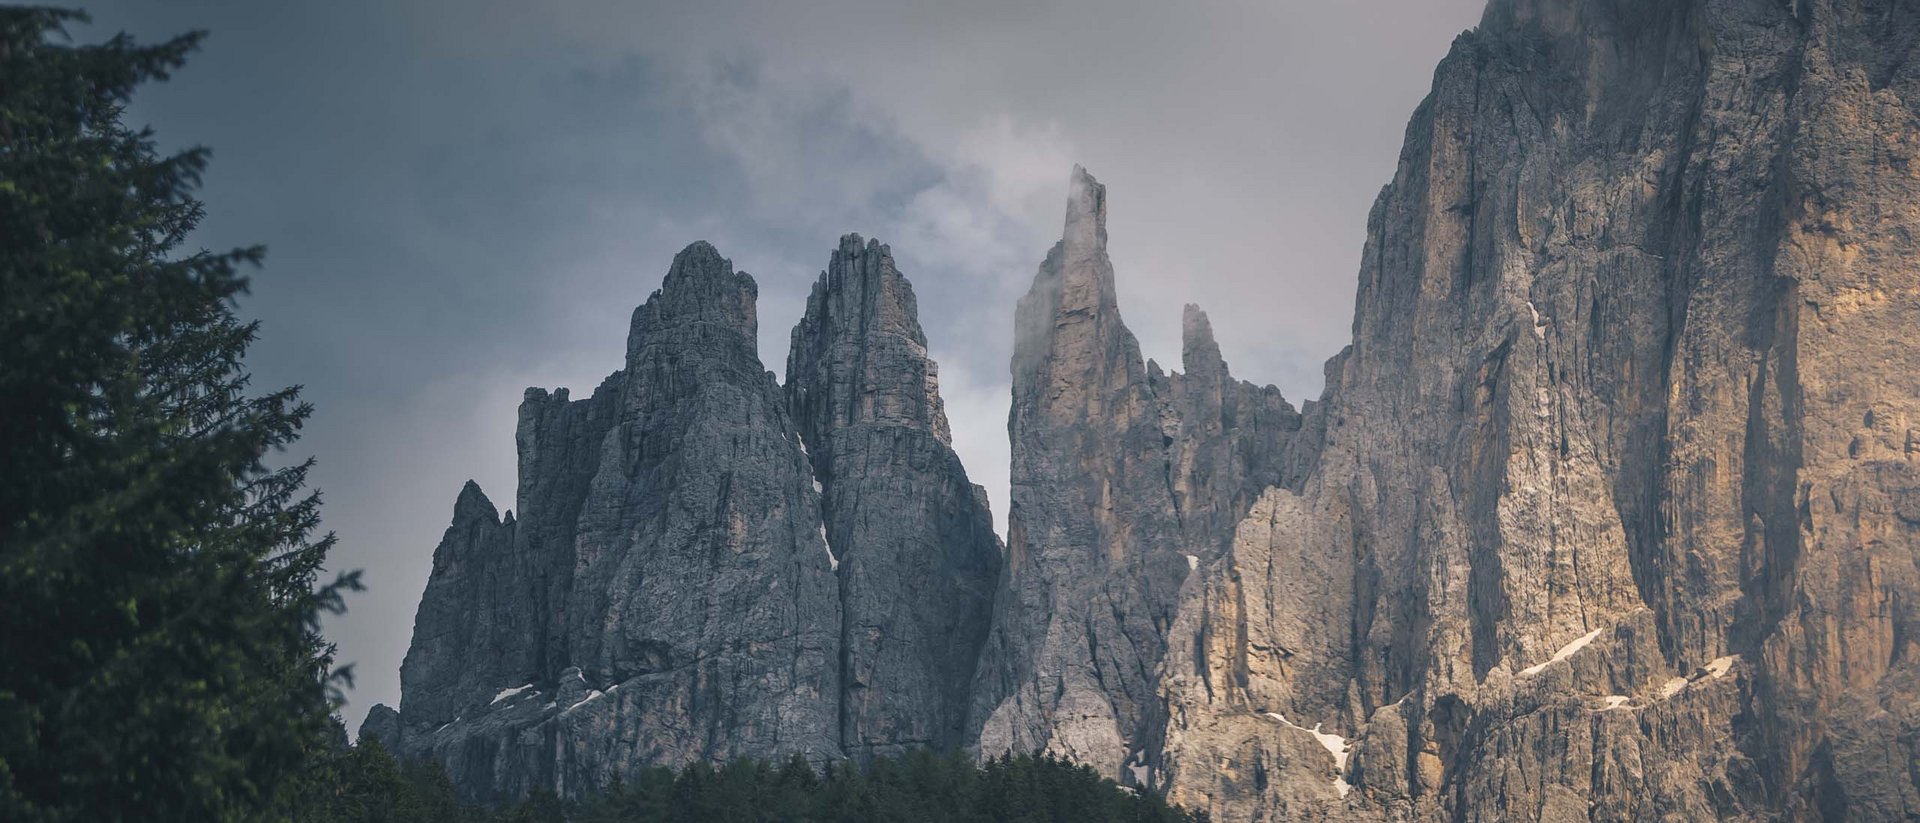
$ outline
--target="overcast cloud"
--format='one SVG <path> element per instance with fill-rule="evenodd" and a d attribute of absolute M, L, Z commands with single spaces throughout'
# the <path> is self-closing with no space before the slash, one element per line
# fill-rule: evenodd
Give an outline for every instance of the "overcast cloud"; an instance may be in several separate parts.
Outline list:
<path fill-rule="evenodd" d="M 242 310 L 265 324 L 252 361 L 261 386 L 301 383 L 319 411 L 297 451 L 316 455 L 328 526 L 342 538 L 334 566 L 365 569 L 369 587 L 328 630 L 356 672 L 349 726 L 375 702 L 394 703 L 415 606 L 461 482 L 475 478 L 502 509 L 514 501 L 513 426 L 523 388 L 568 386 L 582 397 L 620 364 L 629 313 L 657 286 L 676 250 L 705 238 L 760 282 L 761 358 L 778 373 L 806 292 L 843 232 L 887 241 L 915 287 L 961 454 L 1004 527 L 1008 453 L 1005 430 L 1013 305 L 1060 230 L 1068 169 L 1078 161 L 1109 185 L 1111 242 L 1123 312 L 1148 355 L 1177 368 L 1181 303 L 1206 307 L 1235 375 L 1280 386 L 1293 402 L 1319 394 L 1321 363 L 1346 343 L 1367 208 L 1392 173 L 1404 126 L 1454 35 L 1476 23 L 1482 0 L 1269 0 L 1258 2 L 719 0 L 673 3 L 602 0 L 95 0 L 82 40 L 125 29 L 146 40 L 201 27 L 213 36 L 176 81 L 144 90 L 131 116 L 156 127 L 163 145 L 214 148 L 201 242 L 210 247 L 266 243 L 270 256 Z"/>

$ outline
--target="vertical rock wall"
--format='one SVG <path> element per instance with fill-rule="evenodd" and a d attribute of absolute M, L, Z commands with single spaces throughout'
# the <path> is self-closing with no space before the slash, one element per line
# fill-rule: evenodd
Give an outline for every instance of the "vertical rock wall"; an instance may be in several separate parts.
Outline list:
<path fill-rule="evenodd" d="M 966 748 L 968 689 L 986 632 L 1002 553 L 982 489 L 970 483 L 950 445 L 950 434 L 911 289 L 884 246 L 849 235 L 835 252 L 797 328 L 784 391 L 761 364 L 756 351 L 755 283 L 702 242 L 678 254 L 660 290 L 634 313 L 625 366 L 585 401 L 530 388 L 519 413 L 519 518 L 501 517 L 475 484 L 463 490 L 420 605 L 398 713 L 378 706 L 363 728 L 405 755 L 440 759 L 464 797 L 485 801 L 546 789 L 572 795 L 651 765 L 802 754 L 816 760 L 896 754 L 914 747 Z"/>
<path fill-rule="evenodd" d="M 403 673 L 403 700 L 397 719 L 383 714 L 380 732 L 403 754 L 439 758 L 462 793 L 477 800 L 516 796 L 536 787 L 572 793 L 652 764 L 800 753 L 822 760 L 840 757 L 841 609 L 839 585 L 820 525 L 820 496 L 779 388 L 756 356 L 755 284 L 703 242 L 678 254 L 660 290 L 634 313 L 625 366 L 586 401 L 530 389 L 519 413 L 520 518 L 500 521 L 478 487 L 468 484 L 437 555 Z"/>
<path fill-rule="evenodd" d="M 986 632 L 1002 553 L 983 490 L 971 483 L 950 443 L 950 429 L 938 391 L 937 368 L 928 355 L 912 287 L 897 269 L 887 246 L 848 234 L 813 288 L 804 317 L 793 330 L 785 391 L 822 494 L 825 533 L 837 564 L 843 615 L 841 646 L 840 743 L 845 754 L 860 759 L 898 754 L 913 748 L 959 749 L 967 747 L 968 688 Z"/>
<path fill-rule="evenodd" d="M 1351 351 L 1334 362 L 1326 400 L 1308 413 L 1326 434 L 1303 486 L 1271 492 L 1241 529 L 1231 552 L 1188 589 L 1163 672 L 1171 798 L 1213 810 L 1216 819 L 1906 819 L 1915 807 L 1916 674 L 1911 637 L 1920 531 L 1899 513 L 1915 477 L 1905 432 L 1919 399 L 1911 332 L 1920 301 L 1913 256 L 1916 71 L 1901 57 L 1920 33 L 1920 12 L 1899 3 L 1494 1 L 1481 27 L 1460 37 L 1411 124 L 1397 173 L 1371 214 Z M 1310 747 L 1313 726 L 1338 737 L 1322 752 Z"/>
<path fill-rule="evenodd" d="M 1156 677 L 1181 588 L 1192 569 L 1222 552 L 1231 528 L 1262 488 L 1281 480 L 1281 455 L 1301 419 L 1278 393 L 1231 380 L 1204 315 L 1190 306 L 1185 319 L 1187 375 L 1169 375 L 1141 357 L 1137 342 L 1120 319 L 1107 250 L 1105 188 L 1078 167 L 1071 177 L 1064 237 L 1049 254 L 1017 309 L 1011 416 L 1012 464 L 1007 565 L 995 604 L 994 626 L 974 689 L 974 715 L 982 754 L 1047 750 L 1095 766 L 1116 779 L 1143 782 L 1151 770 L 1160 713 Z"/>

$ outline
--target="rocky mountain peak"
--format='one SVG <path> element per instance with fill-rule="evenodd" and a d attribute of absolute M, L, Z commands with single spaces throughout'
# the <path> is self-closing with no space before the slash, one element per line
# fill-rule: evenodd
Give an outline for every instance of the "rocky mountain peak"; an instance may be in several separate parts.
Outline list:
<path fill-rule="evenodd" d="M 757 285 L 750 275 L 739 271 L 708 242 L 695 241 L 676 255 L 660 289 L 634 312 L 628 342 L 630 363 L 648 342 L 670 340 L 691 344 L 696 348 L 711 349 L 710 355 L 757 361 Z"/>
<path fill-rule="evenodd" d="M 912 290 L 885 245 L 848 234 L 835 249 L 796 330 L 785 390 L 774 382 L 755 352 L 757 288 L 709 243 L 694 243 L 676 256 L 661 285 L 634 313 L 626 364 L 585 400 L 532 388 L 518 413 L 519 518 L 503 522 L 475 483 L 463 487 L 421 604 L 403 675 L 402 709 L 372 711 L 364 729 L 406 756 L 438 759 L 464 797 L 480 800 L 514 797 L 536 788 L 571 794 L 652 765 L 749 757 L 868 758 L 923 746 L 966 746 L 967 691 L 985 633 L 1002 551 L 985 500 L 949 447 L 947 423 Z"/>
<path fill-rule="evenodd" d="M 482 490 L 478 483 L 470 479 L 463 486 L 456 500 L 453 517 L 454 523 L 461 523 L 477 521 L 496 524 L 500 519 L 497 508 Z"/>
<path fill-rule="evenodd" d="M 1183 309 L 1182 326 L 1182 362 L 1184 371 L 1188 376 L 1209 375 L 1225 376 L 1227 367 L 1216 340 L 1208 316 L 1196 304 L 1186 304 Z"/>
<path fill-rule="evenodd" d="M 844 235 L 810 293 L 804 318 L 793 329 L 787 367 L 787 391 L 796 422 L 810 442 L 821 442 L 828 431 L 862 423 L 902 424 L 924 428 L 945 444 L 951 440 L 950 428 L 938 390 L 938 368 L 928 355 L 912 286 L 897 268 L 889 248 L 876 240 L 866 241 L 858 234 Z"/>
<path fill-rule="evenodd" d="M 1070 177 L 1064 233 L 1039 269 L 1027 294 L 1017 303 L 1015 321 L 1016 340 L 1012 365 L 1015 418 L 1022 408 L 1033 407 L 1046 418 L 1065 419 L 1094 411 L 1105 392 L 1145 383 L 1144 363 L 1137 341 L 1120 317 L 1112 267 L 1106 248 L 1106 189 L 1083 168 L 1076 165 Z"/>
<path fill-rule="evenodd" d="M 1181 585 L 1199 564 L 1219 554 L 1255 495 L 1280 477 L 1276 462 L 1299 418 L 1280 396 L 1229 379 L 1203 315 L 1191 308 L 1185 319 L 1194 378 L 1146 368 L 1136 340 L 1120 317 L 1105 230 L 1106 189 L 1078 165 L 1070 176 L 1063 238 L 1049 254 L 1017 308 L 1011 416 L 1012 462 L 1007 571 L 996 599 L 994 627 L 973 697 L 982 753 L 1044 749 L 1094 765 L 1115 778 L 1144 784 L 1153 767 L 1154 669 L 1159 665 Z"/>
<path fill-rule="evenodd" d="M 1887 3 L 1493 0 L 1481 27 L 1458 38 L 1409 125 L 1397 172 L 1370 214 L 1352 347 L 1330 363 L 1328 391 L 1303 424 L 1315 443 L 1300 478 L 1261 497 L 1223 555 L 1186 588 L 1161 675 L 1168 715 L 1161 755 L 1170 797 L 1228 820 L 1535 820 L 1902 820 L 1920 803 L 1910 764 L 1920 757 L 1920 656 L 1887 652 L 1920 622 L 1920 611 L 1882 607 L 1920 591 L 1920 528 L 1887 507 L 1920 486 L 1911 454 L 1878 449 L 1916 413 L 1914 233 L 1893 215 L 1916 199 L 1914 124 L 1920 115 L 1920 66 L 1888 57 L 1912 49 L 1920 11 Z M 1250 782 L 1232 764 L 1262 763 L 1263 780 Z"/>
<path fill-rule="evenodd" d="M 1076 164 L 1070 175 L 1063 241 L 1069 262 L 1098 255 L 1104 257 L 1107 243 L 1106 221 L 1107 217 L 1106 189 L 1083 167 Z"/>
<path fill-rule="evenodd" d="M 1002 554 L 983 491 L 971 483 L 950 444 L 950 432 L 912 287 L 898 269 L 887 245 L 852 234 L 842 237 L 809 297 L 805 314 L 792 330 L 785 394 L 791 414 L 806 445 L 821 498 L 821 526 L 839 578 L 841 617 L 840 749 L 857 760 L 900 753 L 912 747 L 960 748 L 972 742 L 967 734 L 968 688 L 987 629 Z"/>

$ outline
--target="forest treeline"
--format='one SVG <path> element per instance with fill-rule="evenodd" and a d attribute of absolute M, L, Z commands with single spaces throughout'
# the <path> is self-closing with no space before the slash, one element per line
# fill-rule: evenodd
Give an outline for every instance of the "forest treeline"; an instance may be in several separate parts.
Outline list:
<path fill-rule="evenodd" d="M 341 747 L 323 767 L 314 785 L 323 789 L 294 819 L 300 823 L 767 823 L 995 823 L 1199 823 L 1207 818 L 1172 807 L 1152 793 L 1138 793 L 1099 776 L 1094 770 L 1046 755 L 996 758 L 979 765 L 957 753 L 912 752 L 897 759 L 877 759 L 863 770 L 844 760 L 819 768 L 798 756 L 782 764 L 742 759 L 717 767 L 699 761 L 677 772 L 657 766 L 572 804 L 544 792 L 490 810 L 461 805 L 439 763 L 398 763 L 377 741 L 369 739 L 354 747 Z"/>

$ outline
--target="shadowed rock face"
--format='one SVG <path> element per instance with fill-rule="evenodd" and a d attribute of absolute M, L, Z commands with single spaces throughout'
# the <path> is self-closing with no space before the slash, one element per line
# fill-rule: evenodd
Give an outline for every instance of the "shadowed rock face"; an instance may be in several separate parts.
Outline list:
<path fill-rule="evenodd" d="M 502 518 L 474 483 L 463 490 L 424 595 L 403 674 L 401 711 L 377 707 L 362 728 L 407 756 L 439 759 L 463 795 L 477 801 L 513 797 L 537 788 L 572 795 L 651 765 L 802 754 L 817 760 L 895 754 L 912 747 L 965 748 L 968 686 L 985 636 L 1002 554 L 982 490 L 970 483 L 949 443 L 949 431 L 911 289 L 884 246 L 849 235 L 835 253 L 795 331 L 784 392 L 756 356 L 755 283 L 702 242 L 678 254 L 661 288 L 634 315 L 625 365 L 585 401 L 528 389 L 518 429 L 520 519 Z"/>
<path fill-rule="evenodd" d="M 937 387 L 937 368 L 928 357 L 912 288 L 896 268 L 887 246 L 848 234 L 815 285 L 804 317 L 793 330 L 785 392 L 821 488 L 825 533 L 836 556 L 843 609 L 840 732 L 841 749 L 854 758 L 895 755 L 913 747 L 966 748 L 968 688 L 986 632 L 1002 554 L 983 490 L 971 483 L 951 447 L 949 428 Z"/>
<path fill-rule="evenodd" d="M 1915 245 L 1920 68 L 1903 58 L 1920 40 L 1920 8 L 1901 3 L 1495 0 L 1480 28 L 1459 38 L 1409 127 L 1398 171 L 1371 213 L 1351 349 L 1330 363 L 1327 397 L 1306 414 L 1317 452 L 1305 482 L 1266 493 L 1223 557 L 1186 588 L 1162 667 L 1165 781 L 1173 800 L 1210 809 L 1216 819 L 1573 820 L 1722 819 L 1906 819 L 1919 809 L 1920 670 L 1915 670 L 1920 522 L 1903 502 L 1916 499 L 1920 276 Z M 1337 741 L 1316 750 L 1316 725 Z"/>
<path fill-rule="evenodd" d="M 1111 777 L 1136 780 L 1153 746 L 1157 700 L 1155 678 L 1183 582 L 1194 565 L 1220 554 L 1235 523 L 1262 488 L 1283 481 L 1279 458 L 1301 419 L 1277 392 L 1230 380 L 1203 313 L 1187 308 L 1186 375 L 1165 375 L 1156 364 L 1142 361 L 1137 341 L 1120 320 L 1106 244 L 1106 190 L 1081 168 L 1074 169 L 1063 240 L 1050 253 L 1017 310 L 1013 377 L 1011 501 L 1007 565 L 995 605 L 994 627 L 974 686 L 974 719 L 982 755 L 1046 749 L 1098 767 Z"/>
<path fill-rule="evenodd" d="M 838 756 L 832 695 L 838 692 L 839 597 L 818 527 L 818 498 L 775 384 L 756 356 L 755 284 L 702 242 L 679 254 L 658 294 L 636 311 L 629 339 L 622 421 L 602 442 L 603 456 L 581 509 L 567 613 L 570 661 L 604 697 L 579 706 L 577 723 L 604 726 L 561 736 L 591 760 L 603 746 L 614 773 L 641 765 L 792 752 Z"/>
<path fill-rule="evenodd" d="M 678 254 L 662 288 L 634 313 L 625 366 L 585 402 L 530 389 L 522 406 L 519 431 L 521 519 L 502 522 L 474 484 L 463 491 L 422 602 L 403 676 L 403 701 L 397 720 L 384 714 L 375 730 L 404 754 L 440 759 L 463 794 L 478 799 L 516 796 L 536 787 L 570 793 L 653 764 L 801 753 L 820 759 L 839 757 L 840 589 L 821 533 L 819 492 L 778 388 L 755 354 L 755 284 L 702 242 Z"/>

